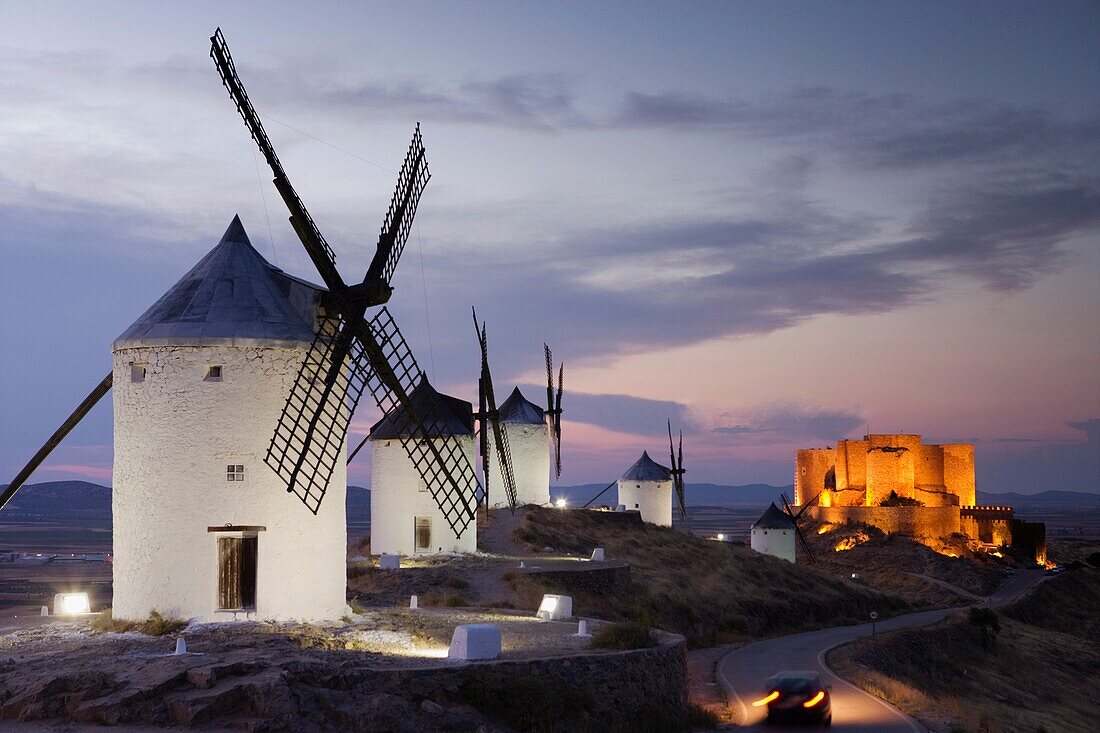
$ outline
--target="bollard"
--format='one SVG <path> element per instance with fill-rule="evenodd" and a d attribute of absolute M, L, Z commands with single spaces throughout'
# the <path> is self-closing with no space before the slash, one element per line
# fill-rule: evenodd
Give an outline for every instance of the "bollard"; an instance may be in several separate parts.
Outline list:
<path fill-rule="evenodd" d="M 520 570 L 525 568 L 525 564 L 524 561 L 521 561 L 519 565 Z"/>
<path fill-rule="evenodd" d="M 579 620 L 578 629 L 576 636 L 581 637 L 590 637 L 592 634 L 588 633 L 586 620 Z"/>
<path fill-rule="evenodd" d="M 43 605 L 41 608 L 40 615 L 44 617 L 49 616 L 49 610 L 48 606 Z"/>
<path fill-rule="evenodd" d="M 414 610 L 418 609 L 418 596 L 414 594 L 410 596 L 409 609 Z"/>
<path fill-rule="evenodd" d="M 188 654 L 185 640 L 182 636 L 177 638 L 175 650 L 174 655 L 177 656 L 184 655 Z"/>

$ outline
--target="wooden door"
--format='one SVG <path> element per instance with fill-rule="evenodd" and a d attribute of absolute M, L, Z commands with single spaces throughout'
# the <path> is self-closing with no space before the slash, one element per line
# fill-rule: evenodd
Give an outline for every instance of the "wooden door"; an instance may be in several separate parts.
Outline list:
<path fill-rule="evenodd" d="M 255 607 L 256 593 L 257 558 L 257 537 L 223 537 L 218 539 L 219 551 L 218 603 L 219 610 L 242 610 Z"/>

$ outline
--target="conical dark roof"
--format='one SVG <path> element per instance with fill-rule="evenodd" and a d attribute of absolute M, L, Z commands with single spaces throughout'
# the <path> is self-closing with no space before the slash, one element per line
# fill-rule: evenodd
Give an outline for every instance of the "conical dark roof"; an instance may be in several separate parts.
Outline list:
<path fill-rule="evenodd" d="M 420 380 L 409 396 L 414 412 L 423 420 L 431 412 L 437 415 L 436 425 L 442 435 L 472 435 L 474 431 L 473 414 L 471 403 L 438 392 L 429 383 L 426 376 L 422 376 Z M 389 413 L 371 427 L 369 436 L 372 440 L 389 439 L 397 439 L 411 434 L 413 427 L 405 417 L 404 407 L 399 407 Z"/>
<path fill-rule="evenodd" d="M 127 329 L 114 343 L 113 349 L 141 346 L 176 345 L 286 345 L 313 342 L 316 308 L 321 288 L 288 275 L 266 261 L 251 245 L 239 218 L 235 216 L 219 243 Z"/>
<path fill-rule="evenodd" d="M 498 411 L 502 422 L 517 424 L 545 424 L 544 412 L 538 405 L 527 400 L 522 394 L 517 386 L 503 404 L 499 406 Z"/>
<path fill-rule="evenodd" d="M 648 456 L 648 452 L 644 451 L 642 455 L 622 476 L 622 480 L 635 481 L 667 481 L 671 479 L 670 469 L 655 462 Z"/>
<path fill-rule="evenodd" d="M 769 507 L 759 519 L 752 526 L 753 528 L 768 529 L 795 529 L 795 523 L 788 514 L 778 508 L 773 501 Z"/>

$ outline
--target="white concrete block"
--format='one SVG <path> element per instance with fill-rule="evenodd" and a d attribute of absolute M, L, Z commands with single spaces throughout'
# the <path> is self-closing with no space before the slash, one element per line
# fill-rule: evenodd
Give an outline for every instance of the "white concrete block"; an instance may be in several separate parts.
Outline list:
<path fill-rule="evenodd" d="M 412 611 L 418 609 L 418 596 L 414 594 L 410 596 L 410 602 L 409 607 Z"/>
<path fill-rule="evenodd" d="M 501 632 L 499 628 L 490 624 L 465 624 L 456 627 L 452 637 L 448 657 L 453 659 L 468 660 L 480 660 L 495 659 L 501 653 Z"/>
<path fill-rule="evenodd" d="M 595 548 L 592 553 L 591 561 L 597 562 L 601 562 L 605 560 L 605 552 L 603 548 Z"/>
<path fill-rule="evenodd" d="M 177 637 L 175 650 L 174 655 L 178 656 L 187 654 L 187 648 L 186 643 L 184 637 Z"/>
<path fill-rule="evenodd" d="M 568 619 L 572 617 L 572 596 L 545 594 L 537 613 L 538 618 L 543 621 Z"/>
<path fill-rule="evenodd" d="M 588 632 L 587 627 L 587 621 L 583 619 L 579 621 L 577 633 L 575 635 L 579 637 L 591 637 L 592 635 Z"/>
<path fill-rule="evenodd" d="M 40 615 L 46 617 L 44 616 L 49 616 L 49 610 L 48 606 L 43 605 L 42 607 L 41 605 Z"/>
<path fill-rule="evenodd" d="M 379 564 L 380 569 L 387 570 L 395 570 L 400 569 L 400 556 L 396 554 L 384 553 L 380 555 Z"/>

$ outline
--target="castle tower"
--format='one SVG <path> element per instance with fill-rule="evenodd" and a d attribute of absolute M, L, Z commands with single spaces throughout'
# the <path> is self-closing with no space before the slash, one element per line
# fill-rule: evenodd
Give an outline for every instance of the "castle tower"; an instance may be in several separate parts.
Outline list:
<path fill-rule="evenodd" d="M 618 504 L 625 505 L 625 509 L 639 511 L 643 521 L 663 526 L 672 526 L 672 485 L 670 469 L 654 462 L 646 451 L 618 480 Z"/>
<path fill-rule="evenodd" d="M 517 386 L 508 398 L 498 408 L 500 419 L 507 432 L 516 486 L 518 504 L 548 505 L 550 501 L 550 460 L 549 431 L 543 411 L 539 406 L 527 400 Z M 500 481 L 500 470 L 495 446 L 490 437 L 490 475 L 494 487 L 498 487 L 491 499 L 494 506 L 506 506 L 506 497 Z"/>
<path fill-rule="evenodd" d="M 371 454 L 371 554 L 393 553 L 401 555 L 430 554 L 445 552 L 474 553 L 477 548 L 476 523 L 471 523 L 460 537 L 455 534 L 402 445 L 401 438 L 407 437 L 408 421 L 401 415 L 399 406 L 398 412 L 387 414 L 371 428 L 369 435 Z M 416 414 L 424 415 L 428 410 L 417 406 L 430 404 L 440 419 L 438 427 L 447 440 L 457 440 L 472 466 L 475 460 L 473 411 L 471 403 L 438 393 L 423 376 L 409 396 Z"/>
<path fill-rule="evenodd" d="M 796 562 L 796 529 L 795 524 L 789 515 L 780 510 L 773 502 L 761 517 L 752 526 L 750 532 L 750 546 L 752 550 L 784 559 L 792 563 Z"/>
<path fill-rule="evenodd" d="M 114 525 L 114 617 L 137 620 L 156 610 L 168 618 L 334 620 L 346 612 L 346 476 L 341 459 L 316 516 L 310 512 L 263 461 L 288 393 L 313 338 L 320 289 L 289 276 L 268 263 L 253 247 L 236 216 L 216 247 L 141 316 L 113 343 L 114 471 L 112 502 Z"/>

